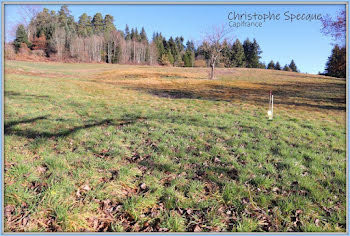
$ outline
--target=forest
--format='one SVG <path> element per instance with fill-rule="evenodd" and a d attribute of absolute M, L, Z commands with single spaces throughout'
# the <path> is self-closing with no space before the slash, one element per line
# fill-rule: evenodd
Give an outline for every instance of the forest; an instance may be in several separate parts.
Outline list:
<path fill-rule="evenodd" d="M 30 21 L 27 25 L 19 24 L 16 30 L 16 36 L 14 41 L 5 45 L 5 54 L 7 59 L 21 59 L 25 54 L 29 55 L 29 61 L 33 58 L 43 58 L 56 61 L 71 62 L 107 63 L 149 65 L 173 66 L 182 67 L 210 67 L 211 46 L 207 41 L 203 40 L 197 45 L 192 41 L 185 42 L 182 36 L 171 37 L 167 39 L 159 32 L 154 32 L 150 39 L 143 27 L 140 31 L 136 28 L 130 28 L 127 24 L 124 30 L 117 29 L 114 23 L 114 17 L 108 14 L 104 16 L 100 13 L 96 13 L 93 17 L 83 13 L 76 22 L 67 5 L 62 5 L 61 9 L 57 12 L 46 8 L 33 14 Z M 238 39 L 223 40 L 220 44 L 220 54 L 218 60 L 215 60 L 215 66 L 228 68 L 235 67 L 270 69 L 299 72 L 294 60 L 284 66 L 271 60 L 267 65 L 260 60 L 262 51 L 256 39 L 251 40 L 247 38 L 243 43 Z M 325 66 L 325 72 L 319 74 L 342 78 L 346 78 L 346 47 L 336 43 Z M 345 15 L 344 10 L 335 22 L 328 18 L 322 20 L 323 26 L 322 33 L 326 35 L 332 35 L 329 29 L 337 32 L 344 31 Z"/>
<path fill-rule="evenodd" d="M 100 62 L 124 64 L 141 64 L 186 67 L 204 67 L 209 66 L 210 51 L 208 52 L 209 45 L 204 41 L 197 45 L 192 41 L 185 42 L 182 36 L 171 37 L 167 39 L 159 32 L 154 32 L 150 40 L 143 26 L 140 31 L 136 28 L 130 28 L 127 24 L 124 30 L 117 29 L 114 24 L 114 17 L 108 14 L 104 16 L 100 13 L 96 13 L 93 17 L 83 13 L 76 22 L 67 5 L 63 5 L 58 12 L 45 8 L 33 16 L 27 27 L 21 24 L 17 28 L 14 43 L 6 45 L 7 53 L 7 58 L 12 59 L 16 54 L 30 54 L 58 61 L 93 62 L 100 63 Z M 260 61 L 261 49 L 256 39 L 251 40 L 247 38 L 243 43 L 238 40 L 224 40 L 221 45 L 222 51 L 219 58 L 216 62 L 216 67 L 232 67 L 263 68 L 298 72 L 298 70 L 294 61 L 283 67 L 277 62 L 271 61 L 267 66 Z"/>

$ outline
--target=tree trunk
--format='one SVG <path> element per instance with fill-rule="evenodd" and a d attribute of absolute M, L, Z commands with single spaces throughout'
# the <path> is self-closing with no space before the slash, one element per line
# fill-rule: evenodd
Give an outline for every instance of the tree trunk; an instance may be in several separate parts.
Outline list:
<path fill-rule="evenodd" d="M 212 63 L 211 66 L 211 72 L 210 79 L 214 79 L 214 75 L 215 63 Z"/>

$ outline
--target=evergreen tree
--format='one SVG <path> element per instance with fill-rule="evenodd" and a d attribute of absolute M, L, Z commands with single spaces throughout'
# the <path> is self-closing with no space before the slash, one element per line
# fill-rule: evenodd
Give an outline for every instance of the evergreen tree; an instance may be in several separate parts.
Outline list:
<path fill-rule="evenodd" d="M 135 39 L 135 32 L 134 28 L 132 28 L 130 34 L 130 39 L 133 40 Z"/>
<path fill-rule="evenodd" d="M 246 67 L 251 68 L 258 68 L 259 66 L 260 55 L 262 52 L 259 45 L 255 39 L 254 39 L 252 43 L 249 39 L 246 39 L 243 44 L 244 51 L 245 55 L 246 63 Z"/>
<path fill-rule="evenodd" d="M 58 13 L 58 21 L 61 27 L 66 27 L 68 24 L 70 20 L 69 18 L 71 18 L 70 12 L 67 5 L 63 5 L 62 7 L 61 5 L 61 8 Z"/>
<path fill-rule="evenodd" d="M 291 71 L 291 70 L 287 64 L 283 67 L 284 72 L 285 71 Z"/>
<path fill-rule="evenodd" d="M 28 41 L 28 37 L 25 29 L 23 25 L 21 25 L 23 24 L 19 25 L 16 31 L 16 37 L 14 41 L 15 50 L 18 52 L 20 48 L 22 43 L 26 43 L 29 48 L 31 45 L 32 44 Z"/>
<path fill-rule="evenodd" d="M 174 57 L 171 52 L 170 49 L 167 53 L 167 58 L 169 63 L 172 65 L 174 64 Z"/>
<path fill-rule="evenodd" d="M 245 65 L 245 57 L 244 50 L 243 46 L 239 40 L 237 39 L 234 43 L 232 47 L 232 56 L 231 60 L 232 60 L 234 66 L 239 67 L 244 67 Z"/>
<path fill-rule="evenodd" d="M 275 69 L 275 65 L 272 59 L 267 66 L 267 69 Z"/>
<path fill-rule="evenodd" d="M 277 61 L 274 67 L 275 70 L 281 70 L 281 67 L 278 61 Z"/>
<path fill-rule="evenodd" d="M 145 30 L 143 26 L 141 30 L 140 37 L 142 42 L 148 42 L 147 35 Z"/>
<path fill-rule="evenodd" d="M 325 72 L 326 70 L 326 75 L 334 77 L 342 78 L 346 78 L 346 51 L 345 47 L 340 48 L 338 45 L 335 45 L 333 49 L 332 48 L 332 53 L 327 62 Z"/>
<path fill-rule="evenodd" d="M 75 33 L 76 27 L 76 23 L 74 20 L 74 16 L 70 14 L 70 10 L 69 10 L 67 5 L 63 5 L 58 13 L 58 20 L 59 26 L 63 28 L 66 32 L 66 41 L 68 41 L 76 32 Z M 67 48 L 67 45 L 66 46 Z"/>
<path fill-rule="evenodd" d="M 195 49 L 193 41 L 187 41 L 186 46 L 186 50 L 183 56 L 183 62 L 185 67 L 193 67 L 195 59 Z"/>
<path fill-rule="evenodd" d="M 266 64 L 262 62 L 259 62 L 259 64 L 258 68 L 262 69 L 266 69 Z"/>
<path fill-rule="evenodd" d="M 257 39 L 254 39 L 252 44 L 251 45 L 251 50 L 249 60 L 249 66 L 252 68 L 258 68 L 259 66 L 260 55 L 262 52 L 259 45 L 256 40 Z"/>
<path fill-rule="evenodd" d="M 245 65 L 245 67 L 250 67 L 251 61 L 250 63 L 251 54 L 251 50 L 252 44 L 248 38 L 243 42 L 244 53 L 246 62 Z"/>
<path fill-rule="evenodd" d="M 103 33 L 104 29 L 103 20 L 102 14 L 100 13 L 96 13 L 93 18 L 92 21 L 92 23 L 94 34 L 99 34 Z"/>
<path fill-rule="evenodd" d="M 231 59 L 232 57 L 232 52 L 231 47 L 225 39 L 224 42 L 222 44 L 221 58 L 220 62 L 221 60 L 222 64 L 223 62 L 225 67 L 232 67 L 234 66 Z"/>
<path fill-rule="evenodd" d="M 195 47 L 193 41 L 187 41 L 186 44 L 186 49 L 191 50 L 189 51 L 195 52 Z"/>
<path fill-rule="evenodd" d="M 289 65 L 289 68 L 294 72 L 298 72 L 297 66 L 296 65 L 293 59 Z"/>
<path fill-rule="evenodd" d="M 36 30 L 36 37 L 40 37 L 43 33 L 48 41 L 51 39 L 59 23 L 58 22 L 58 17 L 55 12 L 51 11 L 51 15 L 48 9 L 44 8 L 42 12 L 38 13 L 36 17 L 30 22 L 30 26 L 34 27 Z"/>
<path fill-rule="evenodd" d="M 90 17 L 85 13 L 83 13 L 79 18 L 78 24 L 77 27 L 77 34 L 84 37 L 91 36 L 93 34 L 93 30 L 91 24 L 91 17 Z"/>
<path fill-rule="evenodd" d="M 126 25 L 125 30 L 125 40 L 130 40 L 131 38 L 130 29 L 129 31 L 129 27 L 130 26 Z"/>
<path fill-rule="evenodd" d="M 140 36 L 138 32 L 138 30 L 139 29 L 135 28 L 134 35 L 133 39 L 136 41 L 140 41 Z"/>
<path fill-rule="evenodd" d="M 115 31 L 116 29 L 116 28 L 113 22 L 114 22 L 114 20 L 113 16 L 112 16 L 108 14 L 106 14 L 103 23 L 104 28 L 104 32 L 108 33 L 112 31 Z"/>
<path fill-rule="evenodd" d="M 175 41 L 172 37 L 170 37 L 167 43 L 168 55 L 169 61 L 172 65 L 179 64 L 182 58 L 180 57 L 180 53 Z"/>

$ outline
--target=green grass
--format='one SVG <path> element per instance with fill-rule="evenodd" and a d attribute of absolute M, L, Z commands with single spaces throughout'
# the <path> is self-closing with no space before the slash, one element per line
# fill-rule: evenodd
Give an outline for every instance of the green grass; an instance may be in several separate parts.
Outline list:
<path fill-rule="evenodd" d="M 5 231 L 215 231 L 236 231 L 240 232 L 281 231 L 344 232 L 346 228 L 346 178 L 345 81 L 326 77 L 274 71 L 237 69 L 230 73 L 220 68 L 219 79 L 214 81 L 205 80 L 206 69 L 195 69 L 87 64 L 42 63 L 7 61 L 5 68 L 5 210 Z M 276 94 L 275 116 L 272 122 L 266 118 L 268 92 L 272 87 Z M 135 77 L 117 77 L 130 72 Z M 310 90 L 304 89 L 303 83 L 307 83 Z M 158 73 L 172 74 L 169 78 Z"/>

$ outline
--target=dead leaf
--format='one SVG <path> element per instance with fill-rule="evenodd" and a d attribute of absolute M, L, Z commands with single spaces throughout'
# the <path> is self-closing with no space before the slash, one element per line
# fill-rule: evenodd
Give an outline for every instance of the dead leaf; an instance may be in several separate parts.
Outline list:
<path fill-rule="evenodd" d="M 297 216 L 301 214 L 302 212 L 303 214 L 303 211 L 299 209 L 297 211 L 296 209 L 295 215 Z"/>
<path fill-rule="evenodd" d="M 78 188 L 76 194 L 76 195 L 79 199 L 81 197 L 80 188 Z"/>
<path fill-rule="evenodd" d="M 278 187 L 274 187 L 273 189 L 272 187 L 272 192 L 276 193 L 280 192 L 280 189 Z"/>
<path fill-rule="evenodd" d="M 319 226 L 319 219 L 315 219 L 315 225 L 318 226 Z"/>
<path fill-rule="evenodd" d="M 5 217 L 9 217 L 15 209 L 16 208 L 12 205 L 7 205 L 4 209 L 4 215 Z"/>
<path fill-rule="evenodd" d="M 140 186 L 141 189 L 144 190 L 147 188 L 146 184 L 144 183 L 143 182 Z"/>
<path fill-rule="evenodd" d="M 86 191 L 90 191 L 91 189 L 88 184 L 86 184 L 81 187 L 81 188 Z"/>
<path fill-rule="evenodd" d="M 46 172 L 47 168 L 46 168 L 42 166 L 38 166 L 37 168 L 37 172 L 42 173 Z"/>
<path fill-rule="evenodd" d="M 194 232 L 201 232 L 202 230 L 197 224 L 194 229 Z"/>

